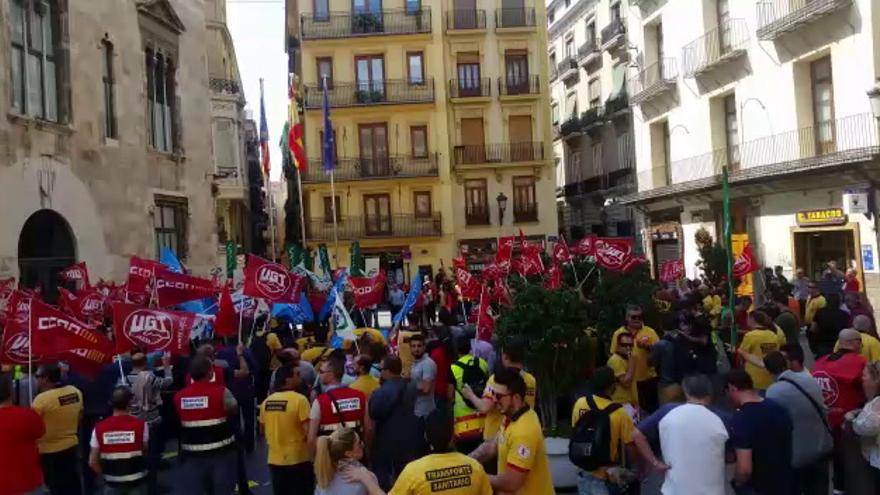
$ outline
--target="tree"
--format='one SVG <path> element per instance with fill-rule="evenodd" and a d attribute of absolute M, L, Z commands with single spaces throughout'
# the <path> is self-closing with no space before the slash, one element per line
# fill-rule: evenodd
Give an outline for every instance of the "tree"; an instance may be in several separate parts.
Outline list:
<path fill-rule="evenodd" d="M 695 265 L 702 270 L 705 277 L 712 286 L 717 286 L 725 280 L 727 275 L 727 248 L 714 241 L 710 233 L 704 228 L 700 228 L 695 234 L 695 242 L 697 246 L 700 258 Z"/>

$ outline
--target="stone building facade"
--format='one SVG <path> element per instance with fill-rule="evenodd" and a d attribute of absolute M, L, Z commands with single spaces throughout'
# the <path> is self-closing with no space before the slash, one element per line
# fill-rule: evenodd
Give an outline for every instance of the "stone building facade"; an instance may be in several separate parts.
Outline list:
<path fill-rule="evenodd" d="M 194 273 L 205 273 L 216 264 L 217 238 L 212 182 L 211 96 L 205 50 L 209 40 L 204 2 L 185 0 L 87 0 L 11 0 L 0 3 L 0 117 L 0 277 L 17 276 L 27 285 L 54 286 L 54 271 L 73 262 L 86 261 L 94 279 L 123 280 L 130 255 L 155 258 L 162 246 L 171 247 Z"/>

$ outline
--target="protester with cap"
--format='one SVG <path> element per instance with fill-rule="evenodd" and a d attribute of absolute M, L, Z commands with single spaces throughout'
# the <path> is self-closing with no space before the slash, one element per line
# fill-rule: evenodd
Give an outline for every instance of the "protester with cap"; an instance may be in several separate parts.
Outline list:
<path fill-rule="evenodd" d="M 102 474 L 105 482 L 104 495 L 147 495 L 147 465 L 145 454 L 149 440 L 149 429 L 146 422 L 130 414 L 130 408 L 133 398 L 131 390 L 126 386 L 119 386 L 114 389 L 111 399 L 113 415 L 97 423 L 91 437 L 90 444 L 89 466 L 97 473 Z"/>

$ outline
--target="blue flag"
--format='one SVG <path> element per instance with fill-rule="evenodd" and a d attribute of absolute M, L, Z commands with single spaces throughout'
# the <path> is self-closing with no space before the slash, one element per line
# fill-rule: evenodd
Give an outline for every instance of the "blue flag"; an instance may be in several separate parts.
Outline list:
<path fill-rule="evenodd" d="M 322 79 L 323 101 L 323 166 L 325 174 L 330 174 L 334 168 L 335 150 L 335 139 L 330 118 L 330 108 L 326 76 Z"/>
<path fill-rule="evenodd" d="M 421 279 L 420 271 L 418 276 L 414 278 L 404 304 L 400 311 L 395 315 L 393 317 L 392 324 L 397 324 L 403 320 L 405 316 L 413 310 L 421 291 L 421 284 L 417 282 Z"/>
<path fill-rule="evenodd" d="M 336 302 L 336 298 L 341 296 L 344 292 L 345 287 L 347 283 L 347 271 L 342 271 L 331 288 L 327 299 L 320 311 L 318 317 L 318 321 L 322 321 L 326 319 L 334 309 Z"/>
<path fill-rule="evenodd" d="M 271 316 L 282 320 L 288 321 L 295 325 L 310 322 L 314 320 L 314 314 L 308 299 L 304 293 L 300 293 L 300 300 L 298 304 L 274 304 L 271 312 Z"/>
<path fill-rule="evenodd" d="M 166 246 L 162 248 L 160 255 L 160 262 L 166 266 L 172 271 L 178 273 L 184 273 L 183 267 L 181 263 L 174 253 L 171 248 Z"/>

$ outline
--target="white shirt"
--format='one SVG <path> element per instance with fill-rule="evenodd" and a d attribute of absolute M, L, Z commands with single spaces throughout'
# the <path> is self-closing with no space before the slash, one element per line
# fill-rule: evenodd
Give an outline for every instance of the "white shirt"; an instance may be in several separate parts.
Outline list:
<path fill-rule="evenodd" d="M 667 472 L 661 490 L 664 495 L 724 495 L 726 483 L 725 470 L 725 443 L 728 438 L 727 430 L 719 417 L 704 406 L 696 404 L 685 404 L 670 411 L 659 423 L 660 441 L 664 462 L 671 467 Z"/>

